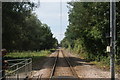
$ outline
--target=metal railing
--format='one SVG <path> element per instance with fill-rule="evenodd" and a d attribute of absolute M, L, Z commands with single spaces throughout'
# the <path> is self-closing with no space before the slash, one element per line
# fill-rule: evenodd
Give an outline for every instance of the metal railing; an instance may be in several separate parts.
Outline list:
<path fill-rule="evenodd" d="M 5 70 L 5 74 L 4 77 L 3 77 L 0 79 L 5 78 L 7 80 L 20 80 L 24 79 L 31 74 L 32 68 L 32 59 L 30 58 L 28 59 L 17 59 L 7 60 L 9 64 L 9 66 L 7 70 Z M 0 72 L 2 72 L 1 70 Z"/>
<path fill-rule="evenodd" d="M 0 80 L 2 79 L 2 70 L 0 70 Z"/>

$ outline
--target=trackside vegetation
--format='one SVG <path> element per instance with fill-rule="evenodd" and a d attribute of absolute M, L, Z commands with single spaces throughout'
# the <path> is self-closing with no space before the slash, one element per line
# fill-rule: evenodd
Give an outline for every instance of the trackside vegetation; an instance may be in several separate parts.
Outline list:
<path fill-rule="evenodd" d="M 50 27 L 46 24 L 41 22 L 38 18 L 36 14 L 32 12 L 38 7 L 35 3 L 29 2 L 3 2 L 2 5 L 2 47 L 6 49 L 7 49 L 8 52 L 18 51 L 22 52 L 23 51 L 39 51 L 54 48 L 56 47 L 58 43 L 56 38 L 54 37 L 53 36 L 52 31 L 51 33 Z"/>
<path fill-rule="evenodd" d="M 40 69 L 40 65 L 37 64 L 40 63 L 44 60 L 43 59 L 47 58 L 47 56 L 54 51 L 58 44 L 58 42 L 57 40 L 53 35 L 50 28 L 51 27 L 44 23 L 43 23 L 38 19 L 37 15 L 33 12 L 38 6 L 37 4 L 30 2 L 3 2 L 2 5 L 2 48 L 5 48 L 8 52 L 6 56 L 3 58 L 8 59 L 19 59 L 24 58 L 22 59 L 28 58 L 32 58 L 32 65 L 33 69 Z M 10 62 L 9 64 L 11 64 Z"/>
<path fill-rule="evenodd" d="M 6 55 L 5 57 L 8 58 L 31 58 L 44 57 L 50 54 L 51 52 L 48 50 L 42 50 L 37 52 L 35 51 L 31 51 L 17 52 L 12 52 Z"/>
<path fill-rule="evenodd" d="M 68 11 L 69 17 L 69 24 L 65 33 L 65 38 L 61 41 L 61 45 L 66 48 L 71 50 L 72 51 L 85 59 L 90 60 L 88 61 L 93 61 L 100 62 L 106 65 L 109 65 L 109 61 L 110 57 L 109 53 L 106 52 L 106 48 L 109 44 L 110 40 L 106 38 L 106 33 L 107 35 L 110 31 L 109 27 L 110 25 L 110 4 L 107 2 L 73 2 L 69 2 L 68 5 L 69 13 Z M 117 30 L 117 39 L 116 43 L 117 47 L 116 58 L 116 65 L 120 65 L 120 35 L 119 37 L 120 29 L 120 9 L 120 2 L 119 2 L 117 3 L 116 4 L 116 12 L 117 20 L 116 24 Z"/>

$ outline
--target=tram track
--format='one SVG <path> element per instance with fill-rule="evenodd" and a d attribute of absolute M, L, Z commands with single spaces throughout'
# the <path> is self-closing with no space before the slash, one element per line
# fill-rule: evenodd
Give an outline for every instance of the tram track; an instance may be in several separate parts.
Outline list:
<path fill-rule="evenodd" d="M 69 78 L 70 79 L 70 78 L 74 78 L 78 80 L 80 78 L 78 76 L 72 65 L 71 64 L 69 57 L 65 55 L 62 50 L 58 50 L 57 56 L 56 57 L 54 61 L 53 67 L 51 71 L 50 78 L 49 80 L 55 80 L 55 77 L 57 79 L 61 78 L 62 79 L 66 78 L 66 79 Z M 68 71 L 69 75 L 67 73 L 65 74 L 65 71 L 67 72 Z M 59 76 L 58 74 L 60 74 L 61 73 L 62 75 Z M 64 61 L 63 64 L 62 61 Z M 61 72 L 59 73 L 59 71 Z M 66 76 L 67 74 L 68 76 Z M 61 57 L 61 56 L 63 56 Z M 68 68 L 70 68 L 68 69 Z M 67 68 L 67 69 L 66 68 Z M 66 69 L 66 70 L 65 70 Z M 63 73 L 62 73 L 63 72 Z"/>
<path fill-rule="evenodd" d="M 57 53 L 57 55 L 54 62 L 52 70 L 50 76 L 50 80 L 54 75 L 54 74 L 57 62 L 59 54 L 59 50 Z"/>
<path fill-rule="evenodd" d="M 64 57 L 70 68 L 70 70 L 71 70 L 73 75 L 77 78 L 79 78 L 74 68 L 73 69 L 73 65 L 72 65 L 68 56 L 66 57 L 64 53 L 63 54 L 63 50 L 62 53 Z"/>

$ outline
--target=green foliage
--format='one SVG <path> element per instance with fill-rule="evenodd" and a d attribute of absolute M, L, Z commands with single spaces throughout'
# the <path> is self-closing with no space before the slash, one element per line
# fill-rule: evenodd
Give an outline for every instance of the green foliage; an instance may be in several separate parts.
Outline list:
<path fill-rule="evenodd" d="M 109 56 L 106 52 L 106 46 L 107 46 L 109 42 L 106 38 L 106 33 L 109 33 L 110 31 L 109 27 L 110 21 L 109 17 L 110 13 L 109 14 L 110 8 L 110 6 L 108 2 L 88 2 L 84 3 L 80 2 L 70 2 L 68 3 L 69 13 L 69 24 L 66 31 L 65 36 L 65 37 L 61 43 L 61 44 L 67 48 L 66 46 L 70 46 L 76 53 L 84 57 L 89 60 L 93 60 L 107 62 L 109 58 L 107 57 Z M 120 32 L 120 18 L 118 14 L 120 14 L 120 2 L 115 4 L 117 4 L 117 33 L 118 35 Z M 119 34 L 117 40 L 118 46 L 118 52 L 116 56 L 117 60 L 118 59 L 120 58 L 120 44 L 119 46 L 120 41 L 119 38 L 120 40 Z"/>
<path fill-rule="evenodd" d="M 51 52 L 47 50 L 43 50 L 38 52 L 34 51 L 32 52 L 30 51 L 18 52 L 14 52 L 7 54 L 9 55 L 4 56 L 7 58 L 7 57 L 10 58 L 29 58 L 40 57 L 45 56 L 51 53 Z"/>
<path fill-rule="evenodd" d="M 36 6 L 34 3 L 26 2 L 4 2 L 6 3 L 2 3 L 2 8 L 3 6 L 2 13 L 3 11 L 2 20 L 2 40 L 3 48 L 5 48 L 9 51 L 14 51 L 12 50 L 19 51 L 29 51 L 27 50 L 36 51 L 46 49 L 54 48 L 56 47 L 58 43 L 56 38 L 53 38 L 53 35 L 51 31 L 49 26 L 46 24 L 41 23 L 41 22 L 33 12 L 32 14 L 32 10 L 37 7 Z"/>

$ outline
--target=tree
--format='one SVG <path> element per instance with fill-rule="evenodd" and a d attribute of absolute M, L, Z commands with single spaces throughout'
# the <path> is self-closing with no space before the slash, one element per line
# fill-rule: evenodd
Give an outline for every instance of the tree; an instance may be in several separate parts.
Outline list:
<path fill-rule="evenodd" d="M 7 48 L 6 49 L 11 51 L 16 50 L 20 51 L 27 50 L 25 51 L 29 50 L 33 51 L 36 50 L 49 49 L 54 47 L 57 42 L 57 41 L 54 37 L 53 39 L 53 35 L 50 29 L 47 25 L 47 24 L 40 23 L 42 22 L 37 18 L 36 14 L 32 13 L 32 10 L 37 7 L 36 6 L 34 3 L 24 2 L 16 2 L 6 3 L 6 2 L 2 4 L 3 8 L 3 13 L 2 17 L 3 21 L 2 20 L 3 27 L 2 38 L 3 48 Z"/>
<path fill-rule="evenodd" d="M 109 16 L 110 15 L 109 12 L 110 6 L 108 2 L 103 3 L 99 2 L 88 2 L 84 3 L 80 2 L 69 2 L 68 5 L 69 3 L 68 9 L 69 7 L 69 24 L 66 31 L 65 36 L 65 37 L 62 42 L 62 44 L 72 45 L 71 49 L 77 49 L 75 50 L 79 52 L 77 53 L 83 52 L 87 54 L 87 58 L 91 60 L 97 60 L 99 61 L 101 59 L 97 59 L 103 57 L 108 57 L 108 54 L 106 52 L 106 47 L 108 44 L 106 37 L 106 33 L 109 33 L 109 19 L 110 21 Z M 120 19 L 118 14 L 120 11 L 119 7 L 119 3 L 117 3 L 117 29 L 119 34 L 119 26 L 118 28 L 119 23 L 119 19 Z M 119 42 L 120 40 L 118 40 L 118 44 Z M 118 51 L 120 50 L 118 47 Z"/>
<path fill-rule="evenodd" d="M 2 27 L 3 25 L 2 30 L 2 38 L 3 48 L 7 48 L 7 49 L 11 50 L 17 46 L 14 45 L 18 45 L 15 43 L 20 42 L 19 38 L 20 36 L 22 27 L 26 17 L 30 15 L 31 10 L 34 8 L 34 4 L 29 2 L 9 2 L 11 3 L 7 2 L 3 2 L 2 5 Z"/>

